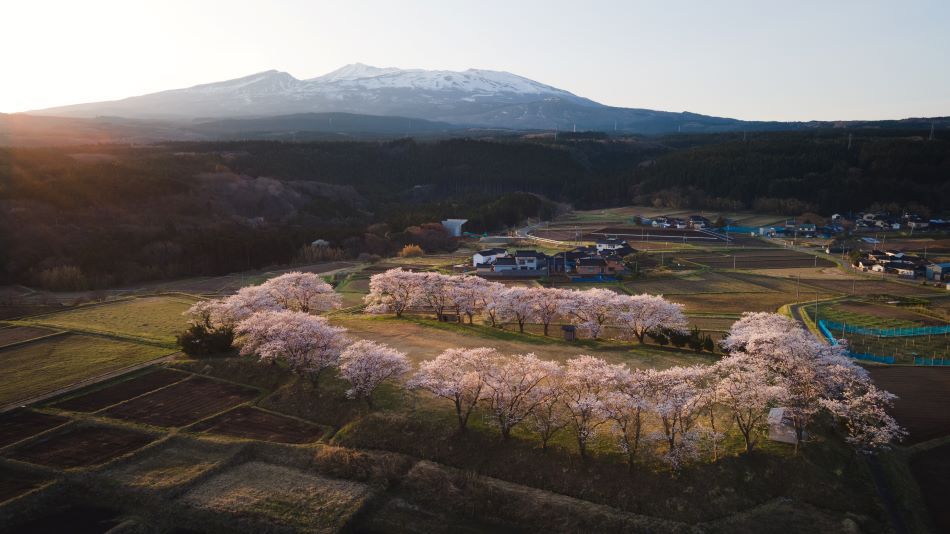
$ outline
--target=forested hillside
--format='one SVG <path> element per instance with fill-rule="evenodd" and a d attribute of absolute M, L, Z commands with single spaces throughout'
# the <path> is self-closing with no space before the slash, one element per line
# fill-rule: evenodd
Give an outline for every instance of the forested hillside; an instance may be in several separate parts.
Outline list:
<path fill-rule="evenodd" d="M 552 217 L 565 203 L 581 209 L 640 203 L 674 207 L 718 207 L 749 208 L 793 214 L 858 210 L 883 199 L 899 206 L 915 205 L 935 213 L 950 208 L 950 141 L 902 131 L 855 134 L 848 149 L 848 134 L 833 131 L 809 133 L 728 134 L 612 139 L 604 135 L 564 135 L 556 142 L 549 137 L 484 140 L 288 143 L 266 142 L 181 143 L 135 147 L 112 145 L 59 148 L 0 148 L 0 280 L 61 288 L 102 287 L 184 275 L 209 275 L 290 262 L 312 239 L 327 239 L 342 255 L 388 254 L 410 241 L 432 249 L 449 246 L 434 228 L 419 225 L 449 217 L 469 218 L 466 230 L 479 232 L 503 229 L 529 217 Z"/>

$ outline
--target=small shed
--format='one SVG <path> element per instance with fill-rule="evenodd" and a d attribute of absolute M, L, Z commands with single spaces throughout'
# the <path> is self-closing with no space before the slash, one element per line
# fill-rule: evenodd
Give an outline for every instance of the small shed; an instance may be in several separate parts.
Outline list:
<path fill-rule="evenodd" d="M 796 444 L 797 440 L 796 432 L 791 420 L 787 418 L 785 412 L 787 408 L 781 407 L 771 408 L 768 417 L 768 439 L 784 443 Z"/>
<path fill-rule="evenodd" d="M 572 325 L 563 325 L 561 328 L 564 334 L 565 341 L 572 342 L 576 340 L 576 326 Z"/>

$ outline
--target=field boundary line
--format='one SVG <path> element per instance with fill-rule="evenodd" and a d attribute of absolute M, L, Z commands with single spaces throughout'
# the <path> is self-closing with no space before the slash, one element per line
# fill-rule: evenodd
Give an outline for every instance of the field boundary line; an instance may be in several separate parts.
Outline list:
<path fill-rule="evenodd" d="M 147 338 L 111 331 L 99 330 L 87 328 L 82 328 L 72 327 L 64 330 L 64 333 L 70 333 L 78 335 L 87 335 L 105 338 L 137 344 L 142 344 L 160 348 L 173 349 L 177 349 L 177 344 L 174 342 L 165 342 L 157 339 Z M 14 323 L 20 326 L 35 326 L 60 330 L 63 326 L 50 323 L 36 322 L 27 320 L 23 321 L 18 320 Z"/>
<path fill-rule="evenodd" d="M 0 406 L 0 413 L 4 413 L 23 406 L 29 406 L 57 396 L 58 396 L 114 378 L 143 368 L 167 361 L 169 361 L 178 356 L 182 352 L 178 351 L 173 353 L 145 362 L 128 366 L 112 371 L 81 380 L 59 389 L 29 398 L 20 400 Z"/>
<path fill-rule="evenodd" d="M 44 340 L 55 337 L 60 336 L 66 335 L 71 332 L 64 330 L 63 331 L 59 331 L 49 334 L 25 340 L 15 342 L 4 345 L 0 345 L 0 351 L 15 348 L 24 345 Z"/>

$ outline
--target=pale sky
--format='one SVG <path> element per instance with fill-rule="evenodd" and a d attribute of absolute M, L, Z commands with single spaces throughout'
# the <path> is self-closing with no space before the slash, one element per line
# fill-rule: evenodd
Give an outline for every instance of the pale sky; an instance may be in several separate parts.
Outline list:
<path fill-rule="evenodd" d="M 515 0 L 367 1 L 351 0 L 187 1 L 7 0 L 0 7 L 0 113 L 124 97 L 234 78 L 270 69 L 286 71 L 300 79 L 315 77 L 349 63 L 362 62 L 373 66 L 458 70 L 478 68 L 510 71 L 609 105 L 763 120 L 874 119 L 950 115 L 950 0 L 655 1 Z"/>

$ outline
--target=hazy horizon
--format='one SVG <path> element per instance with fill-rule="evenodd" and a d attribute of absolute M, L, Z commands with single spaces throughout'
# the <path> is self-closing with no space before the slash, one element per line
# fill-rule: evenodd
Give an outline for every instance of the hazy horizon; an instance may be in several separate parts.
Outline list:
<path fill-rule="evenodd" d="M 404 5 L 371 2 L 344 5 L 284 1 L 260 9 L 252 2 L 203 2 L 196 6 L 177 1 L 136 5 L 112 1 L 87 3 L 43 2 L 10 5 L 12 23 L 0 36 L 0 46 L 10 52 L 4 69 L 8 81 L 0 95 L 0 112 L 8 113 L 127 97 L 231 79 L 275 68 L 306 80 L 355 62 L 384 67 L 462 70 L 471 68 L 506 71 L 612 106 L 691 112 L 750 120 L 867 120 L 950 115 L 950 72 L 940 67 L 950 51 L 950 4 L 924 0 L 896 5 L 883 2 L 840 2 L 830 7 L 814 1 L 796 4 L 794 12 L 750 2 L 731 2 L 714 6 L 696 2 L 675 2 L 658 6 L 620 2 L 596 2 L 579 11 L 573 4 L 544 2 L 457 4 L 422 1 Z"/>

